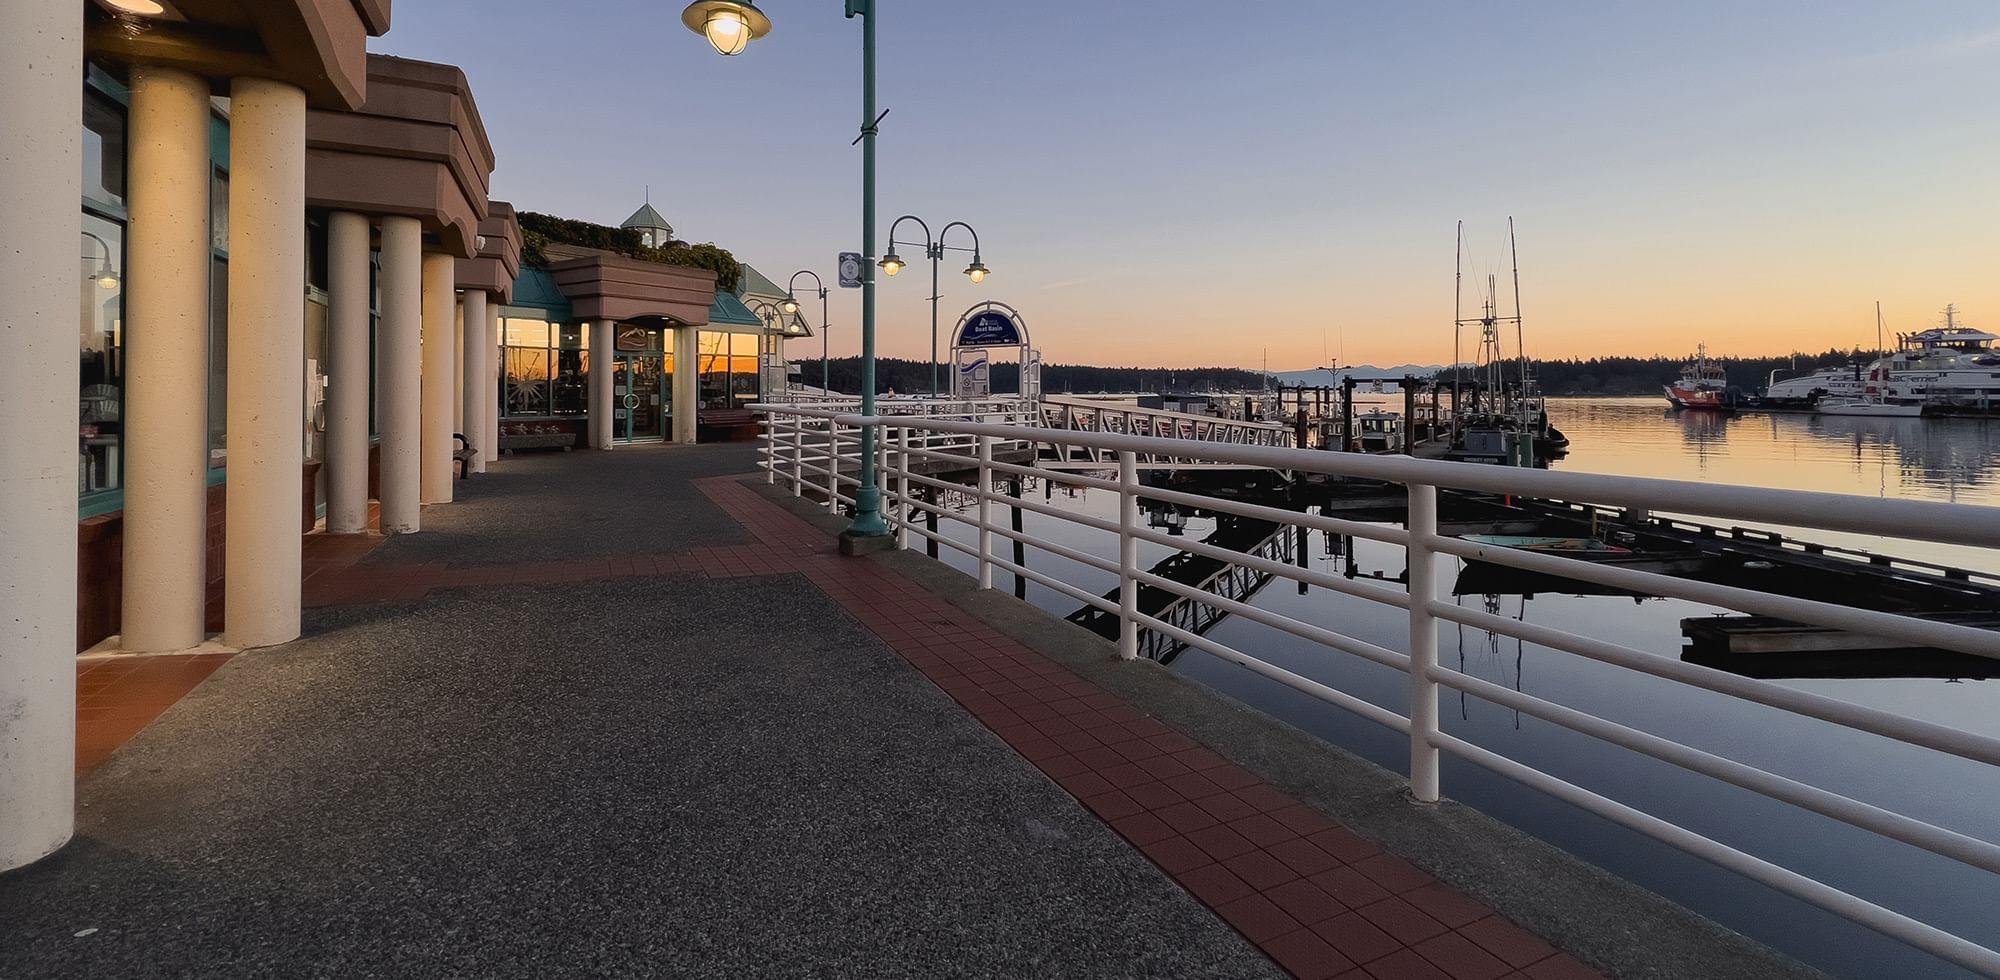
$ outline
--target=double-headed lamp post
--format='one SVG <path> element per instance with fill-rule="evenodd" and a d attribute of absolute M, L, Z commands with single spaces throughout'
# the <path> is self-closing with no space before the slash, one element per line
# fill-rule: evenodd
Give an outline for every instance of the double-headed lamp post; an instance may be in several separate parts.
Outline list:
<path fill-rule="evenodd" d="M 823 308 L 820 328 L 822 343 L 823 392 L 830 395 L 830 371 L 828 353 L 828 331 L 830 326 L 827 313 L 828 290 L 816 273 L 809 270 L 801 270 L 794 273 L 787 285 L 787 294 L 781 304 L 786 313 L 795 314 L 800 310 L 800 304 L 796 296 L 796 284 L 800 276 L 811 276 Z"/>
<path fill-rule="evenodd" d="M 845 0 L 846 17 L 862 17 L 863 28 L 861 144 L 863 152 L 862 225 L 862 254 L 873 256 L 875 244 L 875 143 L 879 118 L 875 106 L 875 0 Z M 728 56 L 740 53 L 750 42 L 769 32 L 772 22 L 748 0 L 695 0 L 684 9 L 681 20 L 691 30 L 705 36 L 718 53 Z M 883 517 L 874 454 L 877 426 L 862 426 L 858 478 L 853 519 L 843 534 L 848 539 L 883 538 L 890 532 Z M 875 286 L 872 266 L 862 265 L 862 366 L 861 415 L 872 418 L 875 411 Z"/>
<path fill-rule="evenodd" d="M 953 227 L 964 228 L 973 239 L 972 260 L 963 273 L 974 283 L 980 283 L 989 273 L 982 260 L 976 231 L 968 224 L 959 220 L 945 225 L 933 241 L 928 223 L 914 215 L 903 215 L 892 223 L 889 235 L 889 250 L 878 264 L 886 274 L 893 277 L 904 267 L 904 263 L 894 250 L 897 244 L 895 237 L 896 229 L 905 221 L 915 221 L 924 232 L 923 246 L 932 269 L 931 320 L 931 395 L 934 399 L 940 394 L 938 348 L 939 265 L 946 249 L 969 251 L 962 247 L 947 246 L 944 241 Z"/>

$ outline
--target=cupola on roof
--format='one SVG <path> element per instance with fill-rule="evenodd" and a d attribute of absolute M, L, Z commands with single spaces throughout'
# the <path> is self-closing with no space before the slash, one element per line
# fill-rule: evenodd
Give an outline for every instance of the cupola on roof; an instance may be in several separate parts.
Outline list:
<path fill-rule="evenodd" d="M 672 228 L 665 218 L 648 201 L 622 223 L 620 228 L 640 231 L 643 244 L 649 247 L 663 247 L 671 240 Z"/>

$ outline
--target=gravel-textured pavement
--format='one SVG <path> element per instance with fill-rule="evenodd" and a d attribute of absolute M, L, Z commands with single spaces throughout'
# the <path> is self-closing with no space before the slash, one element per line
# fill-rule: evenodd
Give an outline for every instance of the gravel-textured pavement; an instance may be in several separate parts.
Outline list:
<path fill-rule="evenodd" d="M 751 472 L 756 466 L 755 444 L 737 443 L 695 447 L 671 445 L 621 447 L 610 452 L 530 453 L 504 459 L 491 473 L 454 482 L 455 505 L 425 508 L 422 533 L 392 537 L 364 560 L 370 563 L 452 562 L 458 564 L 495 564 L 682 551 L 694 546 L 749 543 L 753 538 L 704 496 L 692 481 L 703 477 Z"/>
<path fill-rule="evenodd" d="M 794 575 L 723 580 L 663 576 L 441 592 L 420 603 L 311 610 L 303 640 L 239 657 L 117 753 L 81 786 L 79 839 L 48 862 L 0 877 L 0 977 L 311 976 L 1280 977 L 1270 962 L 809 585 Z M 686 481 L 745 460 L 661 450 L 652 461 L 604 468 L 606 488 L 575 500 L 590 453 L 471 482 L 491 505 L 431 509 L 425 534 L 388 543 L 373 560 L 427 560 L 452 537 L 451 560 L 500 561 L 528 547 L 563 557 L 656 548 L 742 534 Z M 497 526 L 534 514 L 540 526 Z"/>

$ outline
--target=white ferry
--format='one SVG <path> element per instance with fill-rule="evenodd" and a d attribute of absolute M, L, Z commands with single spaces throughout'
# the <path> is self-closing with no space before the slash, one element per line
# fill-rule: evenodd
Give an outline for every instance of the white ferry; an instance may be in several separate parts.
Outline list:
<path fill-rule="evenodd" d="M 1944 325 L 1897 336 L 1897 350 L 1866 365 L 1822 370 L 1808 376 L 1776 381 L 1769 385 L 1762 399 L 1765 404 L 1812 406 L 1824 399 L 1874 399 L 1886 403 L 1922 404 L 1932 411 L 1989 412 L 2000 407 L 2000 351 L 1993 346 L 2000 337 L 1959 324 L 1955 306 L 1946 306 Z"/>

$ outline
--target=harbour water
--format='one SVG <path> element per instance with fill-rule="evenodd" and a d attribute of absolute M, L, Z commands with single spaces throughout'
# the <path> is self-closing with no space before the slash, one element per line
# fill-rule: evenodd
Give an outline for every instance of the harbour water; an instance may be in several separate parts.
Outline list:
<path fill-rule="evenodd" d="M 1900 420 L 1668 411 L 1658 399 L 1553 399 L 1549 414 L 1573 441 L 1561 469 L 2000 506 L 2000 423 L 1973 419 Z M 1447 627 L 1440 646 L 1443 661 L 1475 676 L 1987 840 L 2000 840 L 2000 771 L 1469 628 Z M 1758 856 L 1989 946 L 2000 944 L 1999 882 L 1987 874 L 1481 701 L 1448 693 L 1443 728 L 1460 737 Z M 1443 792 L 1839 976 L 1957 977 L 1971 974 L 1447 755 Z M 1676 600 L 1544 593 L 1458 596 L 1461 604 L 1604 638 L 1669 658 L 1681 656 L 1680 619 L 1721 610 Z M 1198 651 L 1188 651 L 1170 668 L 1396 771 L 1406 767 L 1406 738 Z M 2000 681 L 1937 678 L 1787 679 L 1776 683 L 2000 738 Z M 1208 635 L 1223 643 L 1399 712 L 1407 707 L 1403 674 L 1238 618 L 1225 620 Z M 1253 604 L 1395 649 L 1405 644 L 1406 613 L 1341 594 L 1279 581 L 1257 594 Z M 1809 538 L 2000 573 L 2000 554 L 1931 543 L 1800 532 Z M 1356 540 L 1350 557 L 1354 571 L 1396 588 L 1405 568 L 1400 548 Z M 1110 574 L 1030 548 L 1029 565 L 1099 594 L 1117 585 Z M 1028 512 L 1026 530 L 1099 554 L 1115 553 L 1103 533 Z M 1051 499 L 1068 509 L 1116 519 L 1116 501 L 1108 495 L 1057 490 Z M 1337 574 L 1350 564 L 1315 533 L 1309 544 L 1312 567 Z M 1070 614 L 1076 602 L 1032 583 L 1027 599 L 1055 615 Z M 1458 563 L 1440 562 L 1438 588 L 1451 595 Z M 1143 544 L 1141 566 L 1166 558 L 1169 548 Z M 942 531 L 969 542 L 970 528 L 948 521 Z M 971 560 L 946 548 L 944 560 L 971 572 Z M 1213 526 L 1197 517 L 1186 532 L 1197 540 Z"/>

